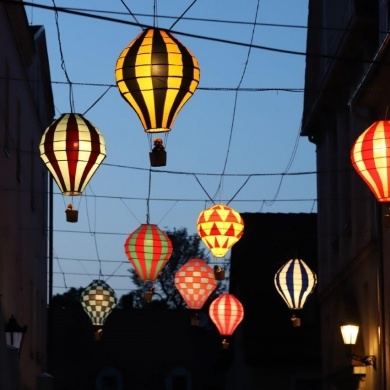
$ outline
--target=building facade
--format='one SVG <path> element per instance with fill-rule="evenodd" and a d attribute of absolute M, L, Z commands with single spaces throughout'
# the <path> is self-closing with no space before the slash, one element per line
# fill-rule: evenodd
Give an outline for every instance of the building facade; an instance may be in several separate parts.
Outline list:
<path fill-rule="evenodd" d="M 318 227 L 318 291 L 321 314 L 322 366 L 322 389 L 365 389 L 386 390 L 390 385 L 389 353 L 390 321 L 389 248 L 390 230 L 386 227 L 384 215 L 388 212 L 388 205 L 379 203 L 363 181 L 353 169 L 351 161 L 351 149 L 357 137 L 375 121 L 388 119 L 390 67 L 389 26 L 389 2 L 385 0 L 309 0 L 309 6 L 304 107 L 301 135 L 306 136 L 316 145 L 317 163 Z M 356 345 L 344 345 L 339 327 L 347 323 L 355 323 L 361 326 Z M 366 356 L 376 360 L 374 365 L 363 363 Z"/>
<path fill-rule="evenodd" d="M 5 333 L 0 339 L 0 388 L 6 390 L 32 390 L 38 388 L 42 378 L 46 378 L 47 362 L 47 269 L 48 172 L 39 156 L 39 141 L 44 130 L 53 119 L 54 109 L 44 27 L 36 26 L 29 26 L 23 5 L 1 2 L 0 7 L 0 156 L 0 201 L 1 205 L 0 232 L 0 329 L 4 330 L 5 324 L 13 314 L 19 325 L 27 327 L 20 350 L 16 351 L 6 345 Z"/>
<path fill-rule="evenodd" d="M 320 390 L 321 377 L 320 372 L 320 333 L 319 310 L 316 288 L 309 296 L 302 309 L 293 311 L 289 309 L 282 297 L 278 293 L 274 283 L 274 277 L 278 270 L 291 259 L 302 259 L 313 272 L 317 274 L 317 215 L 313 213 L 240 213 L 244 221 L 244 234 L 231 250 L 230 273 L 229 279 L 230 291 L 240 300 L 244 307 L 244 318 L 234 334 L 234 344 L 235 348 L 234 363 L 229 371 L 226 390 L 242 389 L 249 390 Z M 296 327 L 292 317 L 300 319 L 301 325 Z"/>

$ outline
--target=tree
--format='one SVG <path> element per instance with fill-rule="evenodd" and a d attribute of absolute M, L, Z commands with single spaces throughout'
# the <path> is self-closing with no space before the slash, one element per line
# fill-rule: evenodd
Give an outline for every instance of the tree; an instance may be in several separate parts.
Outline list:
<path fill-rule="evenodd" d="M 200 237 L 196 234 L 189 235 L 186 228 L 182 228 L 178 229 L 174 229 L 165 231 L 172 243 L 173 249 L 172 255 L 160 273 L 155 282 L 145 282 L 139 278 L 134 268 L 129 270 L 131 279 L 137 289 L 132 292 L 121 297 L 120 302 L 120 306 L 127 301 L 130 295 L 134 308 L 159 307 L 164 307 L 172 309 L 177 308 L 187 308 L 186 304 L 175 286 L 174 281 L 175 273 L 185 262 L 191 258 L 201 258 L 208 262 L 209 258 L 205 255 L 205 250 L 200 247 L 201 241 Z M 153 299 L 150 303 L 145 300 L 145 292 L 153 290 Z"/>
<path fill-rule="evenodd" d="M 77 308 L 81 307 L 80 301 L 82 292 L 83 292 L 84 288 L 82 287 L 77 288 L 71 287 L 69 290 L 62 294 L 56 294 L 52 297 L 50 305 L 51 305 L 51 308 Z"/>

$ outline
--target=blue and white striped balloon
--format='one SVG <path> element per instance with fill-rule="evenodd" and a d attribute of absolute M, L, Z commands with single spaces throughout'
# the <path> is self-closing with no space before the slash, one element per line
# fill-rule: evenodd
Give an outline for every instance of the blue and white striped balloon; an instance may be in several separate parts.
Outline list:
<path fill-rule="evenodd" d="M 313 291 L 317 283 L 317 277 L 315 273 L 311 271 L 311 270 L 303 260 L 297 259 L 290 260 L 279 269 L 275 275 L 274 280 L 275 286 L 278 292 L 282 297 L 290 309 L 302 309 L 308 297 Z"/>

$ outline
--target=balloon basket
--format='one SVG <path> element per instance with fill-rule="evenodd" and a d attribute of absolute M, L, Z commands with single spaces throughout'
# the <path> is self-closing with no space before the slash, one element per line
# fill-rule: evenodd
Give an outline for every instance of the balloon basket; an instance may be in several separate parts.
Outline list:
<path fill-rule="evenodd" d="M 103 329 L 101 328 L 99 328 L 95 331 L 94 336 L 95 341 L 101 341 L 101 340 L 103 336 Z"/>
<path fill-rule="evenodd" d="M 214 267 L 214 272 L 215 280 L 225 280 L 225 270 L 219 266 L 217 265 L 215 266 Z"/>
<path fill-rule="evenodd" d="M 199 327 L 200 323 L 200 320 L 198 315 L 194 315 L 192 316 L 191 317 L 191 326 Z"/>
<path fill-rule="evenodd" d="M 160 150 L 156 151 L 150 151 L 149 154 L 150 159 L 150 163 L 152 167 L 166 166 L 167 156 L 167 154 L 165 150 Z"/>
<path fill-rule="evenodd" d="M 225 349 L 229 349 L 230 343 L 226 340 L 228 339 L 223 339 L 222 344 L 222 349 L 227 350 Z"/>
<path fill-rule="evenodd" d="M 78 210 L 70 209 L 68 209 L 64 212 L 66 212 L 66 221 L 69 222 L 74 223 L 78 222 Z"/>
<path fill-rule="evenodd" d="M 390 228 L 390 215 L 388 211 L 387 213 L 383 215 L 383 224 L 385 228 Z"/>
<path fill-rule="evenodd" d="M 144 298 L 146 302 L 150 302 L 152 299 L 153 295 L 153 291 L 146 291 L 144 294 Z"/>
<path fill-rule="evenodd" d="M 301 319 L 299 318 L 294 315 L 293 315 L 291 319 L 293 327 L 300 327 L 301 323 Z"/>

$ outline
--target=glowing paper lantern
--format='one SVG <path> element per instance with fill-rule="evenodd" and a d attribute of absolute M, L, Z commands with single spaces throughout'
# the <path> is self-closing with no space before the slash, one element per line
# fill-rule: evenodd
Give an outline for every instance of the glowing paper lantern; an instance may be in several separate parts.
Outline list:
<path fill-rule="evenodd" d="M 353 146 L 351 152 L 351 158 L 353 167 L 362 178 L 374 194 L 376 198 L 379 202 L 390 202 L 390 166 L 389 162 L 390 156 L 390 121 L 385 120 L 375 122 L 358 137 Z"/>
<path fill-rule="evenodd" d="M 213 270 L 203 259 L 194 258 L 187 261 L 175 274 L 174 283 L 189 308 L 194 309 L 201 309 L 210 295 L 216 289 L 216 283 Z"/>
<path fill-rule="evenodd" d="M 99 130 L 80 114 L 69 113 L 63 114 L 46 129 L 43 135 L 39 146 L 40 152 L 40 156 L 55 180 L 61 191 L 65 195 L 81 195 L 91 178 L 106 156 L 105 140 Z"/>
<path fill-rule="evenodd" d="M 218 204 L 211 207 L 201 212 L 198 218 L 197 224 L 197 228 L 199 236 L 215 257 L 224 257 L 227 252 L 242 236 L 244 228 L 244 222 L 241 216 L 238 212 L 227 206 Z"/>
<path fill-rule="evenodd" d="M 148 28 L 139 34 L 122 52 L 117 61 L 115 71 L 116 82 L 121 95 L 128 102 L 138 115 L 146 132 L 150 133 L 170 131 L 177 114 L 183 106 L 192 96 L 198 85 L 200 77 L 200 70 L 197 60 L 184 45 L 177 40 L 169 31 L 157 28 Z"/>
<path fill-rule="evenodd" d="M 230 335 L 231 337 L 239 324 L 240 324 L 244 317 L 244 310 L 243 306 L 239 300 L 232 294 L 222 294 L 212 302 L 209 308 L 209 316 L 216 326 L 219 332 L 223 337 L 222 345 L 226 348 L 229 346 L 227 339 Z"/>
<path fill-rule="evenodd" d="M 116 295 L 113 289 L 105 282 L 101 280 L 95 280 L 85 288 L 81 295 L 81 303 L 85 311 L 91 319 L 93 325 L 99 327 L 103 326 L 108 316 L 117 305 L 117 300 Z"/>
<path fill-rule="evenodd" d="M 290 260 L 279 269 L 275 275 L 274 280 L 275 287 L 286 303 L 289 308 L 293 310 L 298 310 L 302 309 L 308 297 L 313 291 L 317 283 L 317 276 L 307 265 L 303 260 L 297 259 Z M 300 326 L 300 321 L 294 315 L 292 319 L 294 326 Z"/>
<path fill-rule="evenodd" d="M 159 274 L 169 259 L 172 253 L 172 243 L 168 236 L 154 224 L 143 224 L 129 235 L 124 244 L 125 252 L 130 262 L 133 266 L 140 279 L 144 281 L 152 281 L 156 280 Z"/>

